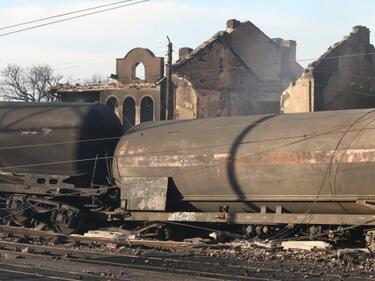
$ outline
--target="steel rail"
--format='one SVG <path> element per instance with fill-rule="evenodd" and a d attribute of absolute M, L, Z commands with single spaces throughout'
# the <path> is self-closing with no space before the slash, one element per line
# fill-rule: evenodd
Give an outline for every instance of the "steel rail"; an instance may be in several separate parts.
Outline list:
<path fill-rule="evenodd" d="M 298 280 L 302 279 L 306 272 L 295 271 L 291 272 L 283 268 L 274 268 L 270 265 L 268 268 L 264 263 L 253 262 L 244 264 L 232 264 L 225 260 L 213 258 L 209 256 L 191 255 L 197 252 L 197 244 L 191 243 L 168 241 L 137 240 L 121 241 L 116 241 L 112 239 L 104 239 L 80 236 L 70 236 L 49 232 L 17 227 L 0 226 L 0 233 L 7 233 L 17 237 L 23 237 L 33 239 L 44 240 L 53 239 L 63 243 L 71 243 L 87 245 L 93 244 L 98 245 L 114 244 L 118 247 L 124 246 L 129 247 L 138 247 L 140 246 L 152 249 L 158 249 L 169 250 L 161 255 L 149 254 L 144 256 L 128 254 L 104 252 L 97 249 L 90 250 L 82 249 L 73 249 L 62 244 L 62 246 L 50 246 L 4 241 L 0 241 L 0 253 L 11 253 L 23 256 L 31 256 L 64 260 L 86 264 L 119 267 L 123 267 L 136 270 L 149 271 L 199 277 L 208 279 L 212 278 L 224 280 L 285 280 L 285 275 L 290 280 Z M 325 277 L 340 280 L 342 276 L 332 273 L 324 273 Z M 198 244 L 198 246 L 217 249 L 221 245 Z M 363 280 L 375 280 L 362 275 Z M 316 272 L 309 272 L 313 275 L 321 276 Z M 28 249 L 26 253 L 20 252 L 27 247 Z M 179 253 L 178 259 L 174 256 Z M 181 253 L 187 254 L 184 257 Z"/>
<path fill-rule="evenodd" d="M 103 245 L 116 243 L 117 246 L 125 246 L 132 247 L 141 246 L 151 248 L 166 250 L 172 250 L 176 252 L 183 251 L 187 251 L 188 246 L 191 246 L 191 243 L 184 242 L 166 241 L 144 240 L 133 239 L 119 240 L 110 239 L 95 237 L 88 237 L 81 235 L 66 235 L 53 232 L 49 231 L 43 231 L 20 227 L 16 227 L 0 225 L 0 233 L 8 234 L 17 237 L 27 237 L 31 239 L 43 239 L 47 240 L 50 239 L 54 239 L 60 242 L 69 243 L 90 244 Z"/>
<path fill-rule="evenodd" d="M 103 277 L 98 276 L 93 274 L 89 274 L 81 272 L 75 272 L 71 271 L 69 272 L 61 270 L 53 269 L 45 268 L 47 267 L 40 268 L 24 266 L 23 265 L 6 262 L 0 262 L 0 272 L 5 272 L 37 277 L 42 278 L 57 280 L 68 281 L 103 281 Z M 106 280 L 119 280 L 128 281 L 132 279 L 126 278 L 118 278 L 106 277 Z"/>
<path fill-rule="evenodd" d="M 21 243 L 0 241 L 0 253 L 11 253 L 26 257 L 33 257 L 54 258 L 58 257 L 62 260 L 71 261 L 88 264 L 95 265 L 111 266 L 123 268 L 124 267 L 132 269 L 193 276 L 206 279 L 211 278 L 223 280 L 257 280 L 272 281 L 281 279 L 270 278 L 266 277 L 270 273 L 270 269 L 264 268 L 261 272 L 257 272 L 258 267 L 248 267 L 246 272 L 235 267 L 228 265 L 209 263 L 210 266 L 202 268 L 202 262 L 187 260 L 180 260 L 167 258 L 144 256 L 146 257 L 105 253 L 94 251 L 79 250 L 68 248 L 62 248 L 45 246 Z M 28 248 L 29 253 L 23 253 L 19 250 Z M 115 261 L 110 261 L 109 258 L 115 259 Z M 254 274 L 258 276 L 245 276 Z"/>

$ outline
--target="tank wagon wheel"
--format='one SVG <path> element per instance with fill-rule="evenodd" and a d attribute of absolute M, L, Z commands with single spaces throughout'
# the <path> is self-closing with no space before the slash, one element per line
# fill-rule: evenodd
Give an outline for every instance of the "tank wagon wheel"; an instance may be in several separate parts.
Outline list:
<path fill-rule="evenodd" d="M 10 214 L 11 214 L 10 218 L 12 223 L 19 226 L 25 226 L 29 225 L 31 220 L 30 216 L 27 215 L 27 211 L 25 211 L 25 207 L 23 205 L 20 201 L 17 201 L 17 206 L 14 208 L 10 209 Z"/>
<path fill-rule="evenodd" d="M 28 205 L 20 198 L 14 197 L 16 198 L 11 198 L 7 203 L 7 207 L 9 214 L 9 219 L 7 223 L 11 225 L 22 226 L 26 226 L 30 225 L 32 219 L 32 215 L 29 209 L 30 209 Z"/>
<path fill-rule="evenodd" d="M 11 223 L 12 223 L 18 226 L 28 226 L 30 223 L 30 218 L 26 216 L 18 215 L 12 215 L 11 219 Z"/>
<path fill-rule="evenodd" d="M 54 212 L 53 217 L 54 227 L 56 231 L 57 232 L 63 234 L 68 235 L 79 232 L 81 229 L 83 224 L 83 220 L 82 215 L 78 212 L 80 211 L 67 207 L 63 206 Z"/>

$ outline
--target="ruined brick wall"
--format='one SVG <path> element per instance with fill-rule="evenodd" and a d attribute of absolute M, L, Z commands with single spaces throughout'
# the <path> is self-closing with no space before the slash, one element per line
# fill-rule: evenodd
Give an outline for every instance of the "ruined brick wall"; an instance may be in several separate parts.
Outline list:
<path fill-rule="evenodd" d="M 236 20 L 228 20 L 226 30 L 219 32 L 207 41 L 197 47 L 194 51 L 189 48 L 180 48 L 180 59 L 174 66 L 174 70 L 182 77 L 190 82 L 196 93 L 196 118 L 202 118 L 218 116 L 259 114 L 280 112 L 280 97 L 283 90 L 287 88 L 289 84 L 302 74 L 303 68 L 296 61 L 296 42 L 292 40 L 271 39 L 252 23 L 248 21 L 242 23 Z M 181 94 L 190 95 L 191 86 L 184 90 L 178 88 L 185 86 L 181 82 L 177 87 L 177 100 Z M 188 109 L 179 107 L 180 111 Z M 180 98 L 181 101 L 187 98 Z M 178 106 L 185 106 L 178 103 Z"/>
<path fill-rule="evenodd" d="M 176 86 L 176 93 L 175 91 L 176 98 L 176 119 L 193 119 L 197 118 L 197 100 L 198 98 L 197 93 L 190 81 L 182 77 L 175 75 L 173 77 L 173 81 Z"/>
<path fill-rule="evenodd" d="M 366 27 L 358 26 L 353 28 L 353 32 L 342 41 L 329 48 L 327 52 L 316 61 L 309 66 L 309 70 L 301 77 L 297 83 L 289 88 L 283 93 L 281 101 L 281 106 L 285 112 L 317 111 L 375 107 L 375 57 L 370 54 L 375 52 L 375 48 L 369 43 L 369 31 Z M 309 93 L 308 83 L 313 83 Z M 311 102 L 310 106 L 306 103 Z"/>
<path fill-rule="evenodd" d="M 280 80 L 282 69 L 282 56 L 283 50 L 280 46 L 267 36 L 254 25 L 249 22 L 240 25 L 231 33 L 230 40 L 230 44 L 236 54 L 241 57 L 246 64 L 251 67 L 251 68 L 258 77 L 265 80 Z"/>
<path fill-rule="evenodd" d="M 374 66 L 374 55 L 353 55 L 356 54 L 363 54 L 374 53 L 375 49 L 369 42 L 369 29 L 362 27 L 355 27 L 349 38 L 335 48 L 330 54 L 331 57 L 338 57 L 335 59 L 325 59 L 320 61 L 313 69 L 315 83 L 314 88 L 315 94 L 314 107 L 314 111 L 369 107 L 373 107 L 375 104 L 375 99 L 369 99 L 366 95 L 373 95 L 375 98 L 375 85 L 373 77 L 375 77 Z"/>
<path fill-rule="evenodd" d="M 314 79 L 307 72 L 294 83 L 289 86 L 283 93 L 281 97 L 280 106 L 280 111 L 284 113 L 289 112 L 289 113 L 294 112 L 311 112 L 313 103 L 313 96 L 311 93 L 313 86 Z"/>
<path fill-rule="evenodd" d="M 279 112 L 279 105 L 281 93 L 288 87 L 291 82 L 296 81 L 298 77 L 302 74 L 303 69 L 296 61 L 296 41 L 292 40 L 284 40 L 280 38 L 271 39 L 258 28 L 250 22 L 245 22 L 236 28 L 231 34 L 230 39 L 230 43 L 233 50 L 251 69 L 257 76 L 260 80 L 259 86 L 257 91 L 254 95 L 257 102 L 256 109 L 256 113 L 264 113 Z"/>
<path fill-rule="evenodd" d="M 196 117 L 201 118 L 234 115 L 244 115 L 253 113 L 251 93 L 257 88 L 258 79 L 250 70 L 246 68 L 223 41 L 225 37 L 203 49 L 201 53 L 182 65 L 174 69 L 182 77 L 190 81 L 197 94 L 196 103 Z M 176 98 L 179 99 L 179 95 L 184 94 L 184 90 L 177 88 L 177 93 Z M 179 106 L 183 106 L 181 103 L 177 102 Z M 179 84 L 180 87 L 185 85 Z M 181 107 L 178 110 L 182 111 Z"/>

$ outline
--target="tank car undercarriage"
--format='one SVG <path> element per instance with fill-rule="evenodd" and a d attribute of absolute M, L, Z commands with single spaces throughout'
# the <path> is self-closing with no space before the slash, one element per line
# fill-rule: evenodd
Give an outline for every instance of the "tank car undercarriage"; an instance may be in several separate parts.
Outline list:
<path fill-rule="evenodd" d="M 121 213 L 122 219 L 126 222 L 160 222 L 158 232 L 163 234 L 174 235 L 174 228 L 182 226 L 186 229 L 190 227 L 198 230 L 206 236 L 210 233 L 217 232 L 215 235 L 224 236 L 222 237 L 215 237 L 220 240 L 241 238 L 250 239 L 260 239 L 281 240 L 290 238 L 300 240 L 325 240 L 337 243 L 346 242 L 364 244 L 375 252 L 375 215 L 329 214 L 283 213 L 281 205 L 278 213 L 270 212 L 263 212 L 267 208 L 263 208 L 257 213 L 233 213 L 228 210 L 223 210 L 216 212 L 158 212 L 130 211 Z M 359 204 L 368 204 L 361 201 Z M 112 213 L 112 218 L 116 215 Z"/>
<path fill-rule="evenodd" d="M 163 210 L 156 208 L 147 209 L 134 204 L 138 200 L 156 200 L 150 197 L 140 198 L 131 198 L 138 195 L 131 193 L 127 193 L 122 189 L 117 187 L 99 186 L 88 188 L 78 188 L 64 182 L 67 177 L 48 175 L 17 175 L 1 174 L 2 181 L 0 185 L 2 204 L 6 212 L 1 217 L 1 222 L 6 225 L 27 227 L 43 230 L 50 230 L 64 234 L 80 233 L 90 229 L 97 229 L 103 226 L 121 226 L 143 238 L 178 239 L 182 237 L 201 235 L 206 236 L 210 233 L 216 232 L 216 239 L 238 238 L 283 239 L 290 237 L 299 237 L 296 239 L 324 239 L 332 241 L 365 241 L 366 245 L 374 249 L 375 223 L 375 215 L 369 214 L 328 214 L 306 213 L 291 213 L 286 211 L 281 204 L 272 209 L 265 204 L 258 211 L 253 213 L 232 211 L 228 205 L 221 205 L 216 212 L 184 211 L 166 210 L 167 193 L 156 189 L 159 195 L 158 200 L 164 200 L 161 205 L 165 204 Z M 370 209 L 375 209 L 374 201 L 359 200 L 355 203 Z M 154 202 L 153 206 L 159 206 Z M 133 199 L 133 204 L 129 203 Z"/>
<path fill-rule="evenodd" d="M 64 234 L 78 233 L 88 229 L 102 220 L 100 212 L 112 210 L 118 196 L 118 189 L 113 187 L 101 186 L 97 186 L 89 188 L 78 188 L 73 185 L 63 182 L 68 177 L 55 175 L 34 175 L 30 174 L 22 175 L 1 174 L 0 191 L 1 203 L 5 212 L 0 218 L 2 223 L 13 226 L 20 226 L 52 230 Z"/>

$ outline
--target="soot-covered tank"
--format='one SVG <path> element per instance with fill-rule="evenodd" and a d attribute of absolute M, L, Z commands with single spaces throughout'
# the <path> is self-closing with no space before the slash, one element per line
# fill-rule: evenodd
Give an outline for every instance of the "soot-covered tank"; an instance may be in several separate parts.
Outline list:
<path fill-rule="evenodd" d="M 227 206 L 232 212 L 257 212 L 265 205 L 270 212 L 277 212 L 277 207 L 281 205 L 285 213 L 364 214 L 373 214 L 373 208 L 360 204 L 361 200 L 375 201 L 375 109 L 354 110 L 273 115 L 246 116 L 160 122 L 155 124 L 145 124 L 124 135 L 117 147 L 114 162 L 116 176 L 123 187 L 121 191 L 126 193 L 130 187 L 126 185 L 126 180 L 133 177 L 140 180 L 152 177 L 169 178 L 168 205 L 169 211 L 190 211 L 217 212 L 221 206 Z M 135 208 L 145 208 L 140 197 Z M 134 196 L 147 196 L 145 192 L 137 192 Z"/>
<path fill-rule="evenodd" d="M 107 170 L 105 156 L 111 157 L 119 138 L 123 133 L 122 125 L 116 116 L 108 107 L 99 104 L 55 103 L 37 103 L 5 102 L 0 104 L 0 170 L 5 172 L 39 174 L 49 174 L 70 176 L 77 179 L 84 185 L 91 180 L 94 166 L 96 166 L 95 183 L 102 184 L 106 182 Z"/>

